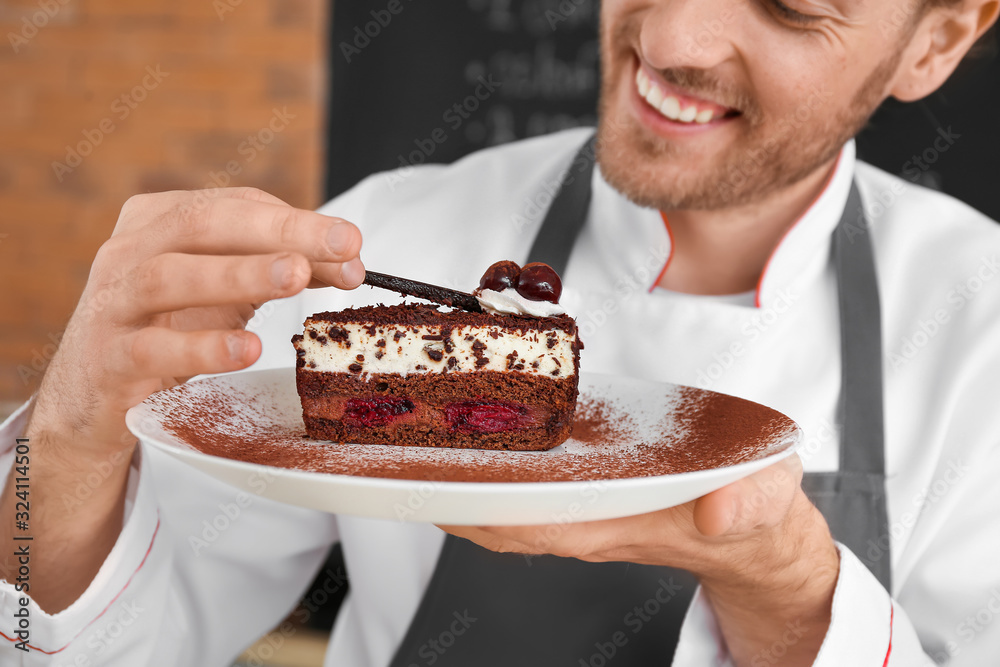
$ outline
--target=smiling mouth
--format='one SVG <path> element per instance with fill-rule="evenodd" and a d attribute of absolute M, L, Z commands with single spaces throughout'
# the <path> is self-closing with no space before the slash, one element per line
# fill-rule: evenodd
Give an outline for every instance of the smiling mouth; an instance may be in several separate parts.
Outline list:
<path fill-rule="evenodd" d="M 650 77 L 643 67 L 639 66 L 636 71 L 635 84 L 639 94 L 649 106 L 658 111 L 660 115 L 674 122 L 691 125 L 703 125 L 718 120 L 737 116 L 741 113 L 735 109 L 723 107 L 708 101 L 700 100 L 684 95 L 678 95 Z"/>

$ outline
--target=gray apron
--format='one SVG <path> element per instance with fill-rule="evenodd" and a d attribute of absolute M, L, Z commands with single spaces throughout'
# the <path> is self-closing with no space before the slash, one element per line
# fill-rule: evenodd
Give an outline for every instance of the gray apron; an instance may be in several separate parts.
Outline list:
<path fill-rule="evenodd" d="M 390 667 L 434 666 L 439 667 L 580 667 L 669 665 L 676 648 L 680 627 L 698 582 L 690 573 L 673 568 L 616 562 L 591 563 L 569 558 L 495 553 L 448 534 L 423 599 Z M 843 376 L 838 415 L 841 426 L 840 468 L 838 472 L 805 474 L 802 487 L 827 520 L 834 537 L 853 551 L 888 590 L 891 584 L 885 487 L 880 307 L 872 250 L 868 233 L 847 235 L 847 228 L 868 230 L 857 186 L 853 183 L 850 196 L 833 238 L 832 254 L 838 280 Z M 594 159 L 593 136 L 575 157 L 533 243 L 527 260 L 548 262 L 561 276 L 588 212 Z"/>

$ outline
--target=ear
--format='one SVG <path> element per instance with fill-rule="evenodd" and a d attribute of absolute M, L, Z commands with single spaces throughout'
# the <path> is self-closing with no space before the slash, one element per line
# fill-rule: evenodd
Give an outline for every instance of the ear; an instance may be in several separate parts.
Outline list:
<path fill-rule="evenodd" d="M 919 22 L 906 46 L 889 91 L 891 95 L 904 102 L 919 100 L 937 90 L 949 77 L 969 50 L 996 20 L 1000 9 L 1000 0 L 961 0 L 953 6 L 931 8 Z"/>

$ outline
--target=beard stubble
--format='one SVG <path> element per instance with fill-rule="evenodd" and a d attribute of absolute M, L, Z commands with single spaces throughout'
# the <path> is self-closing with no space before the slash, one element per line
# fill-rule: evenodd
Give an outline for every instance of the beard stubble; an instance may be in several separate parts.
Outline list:
<path fill-rule="evenodd" d="M 597 135 L 597 160 L 607 182 L 637 205 L 662 210 L 716 210 L 755 203 L 804 179 L 834 159 L 845 143 L 859 132 L 885 96 L 885 88 L 900 63 L 902 47 L 886 58 L 867 76 L 849 103 L 832 114 L 828 113 L 830 95 L 824 95 L 822 89 L 815 90 L 790 113 L 775 119 L 768 119 L 751 95 L 724 83 L 710 71 L 694 69 L 671 69 L 659 71 L 666 80 L 696 96 L 700 93 L 741 111 L 741 116 L 729 122 L 745 123 L 746 133 L 729 154 L 718 156 L 707 168 L 685 172 L 667 182 L 657 168 L 678 158 L 677 146 L 639 125 L 626 111 L 617 119 L 611 104 L 632 55 L 629 47 L 607 54 L 609 35 L 602 34 L 602 84 Z M 629 45 L 627 21 L 614 36 L 618 45 Z"/>

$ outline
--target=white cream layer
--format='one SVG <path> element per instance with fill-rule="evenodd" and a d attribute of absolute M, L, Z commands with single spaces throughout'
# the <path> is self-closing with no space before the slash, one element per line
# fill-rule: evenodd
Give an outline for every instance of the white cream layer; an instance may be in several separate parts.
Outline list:
<path fill-rule="evenodd" d="M 528 374 L 561 378 L 575 375 L 573 345 L 574 337 L 559 329 L 519 333 L 496 327 L 461 327 L 452 329 L 450 337 L 451 351 L 447 353 L 444 340 L 428 340 L 422 336 L 441 336 L 441 327 L 427 326 L 404 327 L 376 326 L 373 336 L 369 332 L 371 327 L 361 324 L 332 324 L 320 321 L 307 321 L 303 339 L 295 345 L 304 352 L 305 369 L 322 372 L 373 374 L 378 373 L 398 374 L 518 370 Z M 332 326 L 348 332 L 345 341 L 333 341 L 327 333 Z M 477 353 L 473 346 L 477 340 L 486 346 Z M 486 359 L 486 364 L 477 366 L 477 359 Z M 362 370 L 350 369 L 354 364 L 360 365 Z M 456 360 L 449 367 L 450 357 Z M 384 339 L 384 346 L 376 345 Z M 395 339 L 397 330 L 402 335 Z M 516 357 L 508 358 L 514 352 Z"/>
<path fill-rule="evenodd" d="M 527 315 L 538 317 L 549 317 L 564 314 L 565 310 L 557 303 L 546 301 L 539 301 L 526 299 L 514 289 L 508 288 L 501 291 L 484 289 L 476 297 L 485 311 L 492 313 Z"/>

